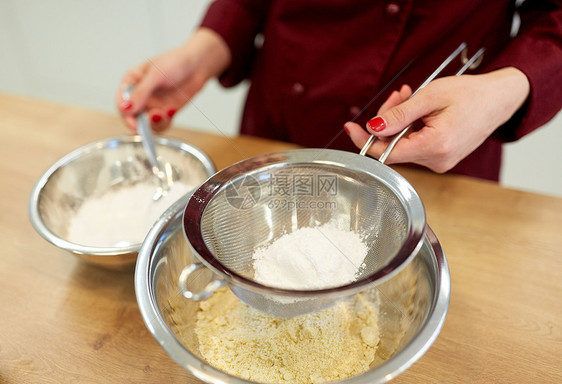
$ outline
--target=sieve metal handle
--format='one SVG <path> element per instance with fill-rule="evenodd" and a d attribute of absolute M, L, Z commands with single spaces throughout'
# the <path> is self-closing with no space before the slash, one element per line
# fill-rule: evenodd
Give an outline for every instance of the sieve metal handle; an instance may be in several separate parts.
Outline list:
<path fill-rule="evenodd" d="M 201 263 L 193 263 L 183 268 L 178 279 L 178 285 L 182 296 L 190 300 L 196 301 L 200 301 L 208 299 L 216 290 L 228 284 L 225 280 L 214 279 L 209 282 L 203 289 L 198 292 L 194 292 L 188 288 L 188 280 L 191 275 L 196 271 L 202 268 L 207 268 Z"/>
<path fill-rule="evenodd" d="M 408 97 L 410 98 L 432 81 L 433 81 L 444 68 L 448 66 L 455 57 L 462 53 L 463 65 L 456 73 L 455 76 L 458 76 L 465 72 L 469 68 L 474 69 L 480 64 L 482 56 L 484 52 L 484 48 L 480 48 L 470 59 L 466 59 L 467 55 L 467 44 L 463 42 L 450 54 L 428 78 Z M 397 143 L 407 132 L 411 128 L 413 124 L 410 124 L 394 137 L 381 155 L 378 160 L 384 164 L 393 149 Z M 361 150 L 360 155 L 365 156 L 376 138 L 376 136 L 371 135 Z"/>

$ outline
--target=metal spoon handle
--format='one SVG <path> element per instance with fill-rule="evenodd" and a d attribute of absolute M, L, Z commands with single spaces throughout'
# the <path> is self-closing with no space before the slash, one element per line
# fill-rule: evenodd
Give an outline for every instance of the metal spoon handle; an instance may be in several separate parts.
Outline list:
<path fill-rule="evenodd" d="M 148 118 L 148 115 L 144 112 L 143 112 L 137 116 L 137 130 L 142 138 L 142 144 L 146 152 L 149 161 L 152 167 L 159 172 L 163 172 L 160 167 L 159 161 L 158 161 L 155 148 L 154 139 Z"/>
<path fill-rule="evenodd" d="M 142 139 L 142 143 L 153 171 L 159 181 L 160 186 L 164 192 L 170 188 L 166 177 L 166 173 L 158 159 L 156 152 L 154 141 L 154 138 L 147 113 L 143 111 L 137 117 L 137 130 Z M 124 100 L 129 100 L 131 93 L 135 86 L 133 85 L 129 85 L 123 90 L 122 96 Z"/>

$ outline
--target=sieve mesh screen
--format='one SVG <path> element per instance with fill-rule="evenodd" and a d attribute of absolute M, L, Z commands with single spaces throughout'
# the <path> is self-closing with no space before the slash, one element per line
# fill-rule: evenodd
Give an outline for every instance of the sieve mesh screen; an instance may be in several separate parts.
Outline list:
<path fill-rule="evenodd" d="M 353 231 L 361 235 L 369 250 L 361 276 L 368 276 L 386 266 L 406 241 L 408 228 L 408 215 L 402 201 L 380 181 L 339 167 L 314 167 L 303 165 L 294 165 L 278 169 L 267 169 L 251 175 L 243 175 L 225 184 L 209 203 L 202 215 L 201 226 L 203 240 L 217 261 L 229 269 L 249 279 L 253 278 L 252 255 L 256 249 L 267 245 L 284 235 L 303 227 L 316 227 L 335 219 L 340 229 Z"/>
<path fill-rule="evenodd" d="M 402 269 L 420 248 L 425 227 L 425 212 L 419 196 L 408 182 L 395 171 L 375 160 L 347 152 L 323 149 L 304 149 L 262 155 L 238 163 L 224 169 L 209 179 L 194 193 L 186 207 L 184 215 L 184 230 L 194 254 L 222 280 L 226 280 L 233 292 L 243 301 L 253 307 L 274 316 L 290 317 L 323 309 L 360 291 L 373 283 L 381 283 Z M 368 249 L 364 262 L 355 281 L 343 285 L 336 283 L 326 288 L 303 290 L 280 289 L 262 280 L 258 283 L 254 278 L 253 255 L 257 249 L 268 246 L 281 237 L 307 227 L 318 228 L 329 223 L 339 230 L 358 234 Z M 328 243 L 334 241 L 325 236 Z"/>

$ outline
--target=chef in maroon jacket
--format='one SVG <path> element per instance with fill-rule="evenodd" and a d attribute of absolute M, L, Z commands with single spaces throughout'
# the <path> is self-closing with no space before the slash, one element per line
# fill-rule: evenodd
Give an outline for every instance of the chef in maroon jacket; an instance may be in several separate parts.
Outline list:
<path fill-rule="evenodd" d="M 166 129 L 175 112 L 200 90 L 208 79 L 216 76 L 226 88 L 248 78 L 251 82 L 241 124 L 241 133 L 291 142 L 311 147 L 325 147 L 357 151 L 372 133 L 378 137 L 368 154 L 378 158 L 390 138 L 412 122 L 417 122 L 417 129 L 398 142 L 386 163 L 415 163 L 441 173 L 448 171 L 498 181 L 503 142 L 516 140 L 544 124 L 560 110 L 562 103 L 562 1 L 527 0 L 519 7 L 511 0 L 434 0 L 430 1 L 396 0 L 391 1 L 353 0 L 215 0 L 210 6 L 199 28 L 185 44 L 126 72 L 118 92 L 117 104 L 128 125 L 134 129 L 136 113 L 144 109 L 148 110 L 154 130 Z M 485 47 L 483 59 L 477 70 L 458 77 L 450 76 L 462 65 L 459 58 L 437 79 L 410 98 L 412 92 L 461 42 L 467 42 L 468 56 Z M 130 84 L 137 84 L 129 102 L 121 99 L 121 89 Z M 381 89 L 387 89 L 376 100 L 372 99 Z"/>

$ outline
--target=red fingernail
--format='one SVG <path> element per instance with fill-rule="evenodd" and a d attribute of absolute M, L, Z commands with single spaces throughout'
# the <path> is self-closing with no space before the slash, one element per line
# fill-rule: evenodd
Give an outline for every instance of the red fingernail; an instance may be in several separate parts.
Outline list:
<path fill-rule="evenodd" d="M 153 114 L 151 117 L 151 121 L 154 123 L 158 123 L 162 120 L 162 116 L 159 114 Z"/>
<path fill-rule="evenodd" d="M 349 127 L 348 129 L 347 125 L 344 125 L 344 129 L 347 135 L 349 136 L 350 134 Z"/>
<path fill-rule="evenodd" d="M 176 111 L 175 109 L 171 108 L 167 110 L 167 116 L 171 118 L 175 115 Z"/>
<path fill-rule="evenodd" d="M 132 102 L 128 100 L 126 100 L 122 102 L 121 103 L 119 106 L 120 110 L 124 111 L 129 110 L 133 107 Z"/>
<path fill-rule="evenodd" d="M 380 132 L 386 128 L 386 122 L 382 117 L 378 116 L 377 116 L 367 122 L 367 124 L 368 128 L 376 132 Z"/>

